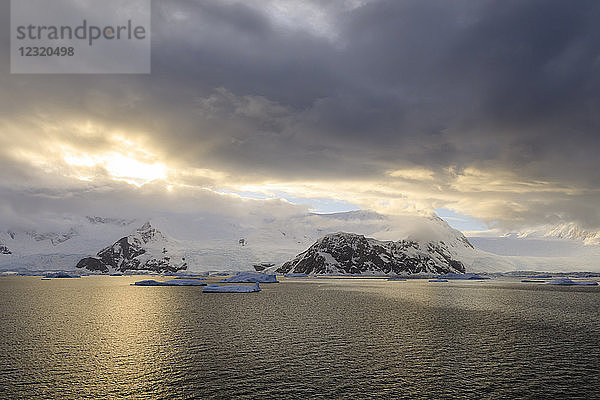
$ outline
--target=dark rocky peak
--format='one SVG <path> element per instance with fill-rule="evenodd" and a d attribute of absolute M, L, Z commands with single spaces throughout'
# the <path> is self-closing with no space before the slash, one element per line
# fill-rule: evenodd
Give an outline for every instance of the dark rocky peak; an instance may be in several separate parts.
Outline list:
<path fill-rule="evenodd" d="M 125 263 L 126 263 L 145 253 L 146 251 L 142 246 L 141 242 L 138 238 L 129 236 L 130 237 L 124 237 L 120 239 L 112 245 L 100 251 L 97 255 L 104 264 L 109 265 L 116 269 L 122 269 Z"/>
<path fill-rule="evenodd" d="M 5 244 L 0 243 L 0 254 L 8 255 L 12 254 L 12 253 Z"/>
<path fill-rule="evenodd" d="M 142 238 L 143 243 L 147 243 L 154 239 L 159 240 L 166 240 L 165 236 L 158 230 L 153 227 L 149 221 L 147 221 L 141 227 L 136 230 L 137 234 Z"/>
<path fill-rule="evenodd" d="M 430 273 L 441 273 L 456 272 L 461 273 L 465 271 L 464 265 L 453 257 L 447 246 L 442 243 L 432 243 L 422 246 L 418 242 L 406 240 L 396 241 L 381 241 L 356 234 L 339 232 L 322 237 L 309 248 L 294 259 L 282 265 L 276 272 L 283 273 L 306 273 L 321 274 L 334 273 L 367 274 Z"/>

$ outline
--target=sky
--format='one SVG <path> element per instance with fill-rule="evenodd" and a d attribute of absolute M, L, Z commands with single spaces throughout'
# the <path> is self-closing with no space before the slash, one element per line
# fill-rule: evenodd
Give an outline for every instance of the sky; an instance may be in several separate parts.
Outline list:
<path fill-rule="evenodd" d="M 281 213 L 296 208 L 316 213 L 368 209 L 387 214 L 437 212 L 461 230 L 515 231 L 542 225 L 572 223 L 590 230 L 600 230 L 600 113 L 600 3 L 596 1 L 470 0 L 334 0 L 330 1 L 254 0 L 152 1 L 151 73 L 135 75 L 10 75 L 10 24 L 9 1 L 0 0 L 0 220 L 4 225 L 33 224 L 47 214 L 133 215 L 171 210 L 241 212 L 250 204 Z"/>

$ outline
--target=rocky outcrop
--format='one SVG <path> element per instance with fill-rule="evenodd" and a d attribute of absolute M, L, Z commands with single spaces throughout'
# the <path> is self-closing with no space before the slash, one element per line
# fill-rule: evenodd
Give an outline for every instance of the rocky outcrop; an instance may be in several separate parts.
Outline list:
<path fill-rule="evenodd" d="M 0 244 L 0 254 L 9 255 L 13 253 L 8 249 L 8 247 L 7 246 L 1 243 Z"/>
<path fill-rule="evenodd" d="M 88 258 L 84 258 L 77 263 L 76 268 L 85 269 L 90 270 L 88 271 L 107 273 L 110 271 L 107 265 L 99 259 L 91 257 L 86 257 Z"/>
<path fill-rule="evenodd" d="M 457 260 L 444 242 L 435 242 L 421 243 L 407 240 L 395 241 L 380 241 L 360 235 L 348 233 L 336 233 L 327 235 L 320 239 L 307 250 L 292 260 L 282 265 L 276 272 L 281 273 L 327 274 L 335 273 L 350 274 L 397 274 L 432 273 L 439 274 L 452 272 L 457 273 L 465 273 L 465 267 L 461 261 Z M 466 239 L 464 245 L 471 247 Z"/>

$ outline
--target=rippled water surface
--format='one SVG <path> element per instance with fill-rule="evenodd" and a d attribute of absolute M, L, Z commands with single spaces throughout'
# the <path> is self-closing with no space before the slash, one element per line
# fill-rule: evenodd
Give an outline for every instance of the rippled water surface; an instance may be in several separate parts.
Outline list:
<path fill-rule="evenodd" d="M 39 277 L 0 277 L 0 397 L 10 399 L 80 399 L 305 398 L 600 398 L 600 289 L 596 287 L 552 287 L 508 281 L 428 283 L 424 281 L 390 282 L 383 280 L 347 279 L 285 280 L 280 284 L 262 285 L 263 292 L 251 294 L 203 294 L 200 287 L 129 287 L 136 277 L 90 277 L 41 281 Z"/>

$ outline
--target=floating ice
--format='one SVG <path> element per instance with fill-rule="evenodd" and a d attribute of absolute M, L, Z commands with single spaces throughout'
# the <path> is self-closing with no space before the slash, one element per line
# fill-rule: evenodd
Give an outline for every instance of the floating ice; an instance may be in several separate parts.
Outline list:
<path fill-rule="evenodd" d="M 148 280 L 138 281 L 130 285 L 141 286 L 206 286 L 206 283 L 196 279 L 174 279 L 176 280 L 162 281 Z"/>
<path fill-rule="evenodd" d="M 567 286 L 576 285 L 590 286 L 594 286 L 598 285 L 598 282 L 592 281 L 574 281 L 568 278 L 558 278 L 546 283 L 546 284 L 553 285 L 563 285 Z"/>
<path fill-rule="evenodd" d="M 448 282 L 448 280 L 446 279 L 430 279 L 429 282 Z"/>
<path fill-rule="evenodd" d="M 547 281 L 536 279 L 524 279 L 520 281 L 524 283 L 544 283 Z"/>
<path fill-rule="evenodd" d="M 404 278 L 389 278 L 388 281 L 406 281 L 406 279 Z"/>
<path fill-rule="evenodd" d="M 48 278 L 80 278 L 81 276 L 79 275 L 71 274 L 64 272 L 55 272 L 53 273 L 48 273 L 43 277 Z"/>
<path fill-rule="evenodd" d="M 287 278 L 308 278 L 309 276 L 309 275 L 302 273 L 290 273 L 283 275 Z"/>
<path fill-rule="evenodd" d="M 266 274 L 250 272 L 238 272 L 237 274 L 231 277 L 222 280 L 217 283 L 278 283 L 276 275 L 272 274 Z"/>
<path fill-rule="evenodd" d="M 208 285 L 203 288 L 203 292 L 208 293 L 243 293 L 258 292 L 261 290 L 257 281 L 254 285 L 234 285 L 222 286 L 214 284 Z"/>

